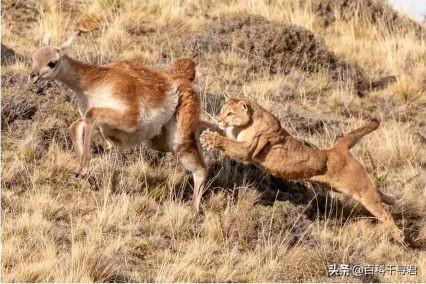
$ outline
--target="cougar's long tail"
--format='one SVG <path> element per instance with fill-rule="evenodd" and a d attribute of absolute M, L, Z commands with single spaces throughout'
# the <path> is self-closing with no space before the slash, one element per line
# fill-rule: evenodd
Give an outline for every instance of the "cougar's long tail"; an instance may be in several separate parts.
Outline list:
<path fill-rule="evenodd" d="M 336 148 L 345 148 L 349 150 L 350 149 L 355 145 L 356 145 L 361 138 L 377 129 L 380 125 L 380 124 L 379 120 L 375 119 L 374 118 L 371 122 L 366 125 L 354 130 L 349 133 L 345 135 L 336 142 L 335 147 Z"/>

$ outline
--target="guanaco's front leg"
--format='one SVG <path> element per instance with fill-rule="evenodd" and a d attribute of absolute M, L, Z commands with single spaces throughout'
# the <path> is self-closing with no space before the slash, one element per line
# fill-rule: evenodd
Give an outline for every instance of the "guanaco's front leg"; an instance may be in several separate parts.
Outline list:
<path fill-rule="evenodd" d="M 81 159 L 81 155 L 83 151 L 83 147 L 84 141 L 83 142 L 84 132 L 85 123 L 84 119 L 81 118 L 71 124 L 69 128 L 72 142 L 75 150 L 79 158 L 80 159 Z"/>
<path fill-rule="evenodd" d="M 224 152 L 228 156 L 233 159 L 242 162 L 251 162 L 251 148 L 250 150 L 251 143 L 247 143 L 237 142 L 220 135 L 219 133 L 210 131 L 211 130 L 205 130 L 200 136 L 200 142 L 203 148 L 209 150 L 215 148 Z"/>
<path fill-rule="evenodd" d="M 90 159 L 91 141 L 95 121 L 91 119 L 85 119 L 84 136 L 83 150 L 81 155 L 80 158 L 80 162 L 79 166 L 80 172 L 83 177 L 87 176 L 89 173 L 89 161 Z"/>
<path fill-rule="evenodd" d="M 86 177 L 88 172 L 88 168 L 85 173 L 82 171 L 83 157 L 84 147 L 85 143 L 84 139 L 85 135 L 86 124 L 85 120 L 81 118 L 71 124 L 70 129 L 71 138 L 73 143 L 74 148 L 79 158 L 79 165 L 78 169 L 76 173 L 76 177 Z M 90 184 L 94 190 L 99 190 L 96 180 L 93 176 L 88 176 L 88 180 Z"/>
<path fill-rule="evenodd" d="M 103 124 L 119 129 L 124 131 L 131 132 L 135 130 L 135 121 L 119 112 L 112 109 L 100 108 L 91 108 L 86 111 L 83 121 L 84 121 L 84 139 L 82 150 L 80 157 L 79 170 L 78 169 L 79 174 L 83 177 L 88 177 L 88 180 L 95 189 L 97 189 L 96 182 L 92 176 L 89 176 L 89 164 L 90 158 L 91 142 L 93 130 L 96 125 Z M 79 148 L 81 144 L 77 143 L 77 145 Z"/>

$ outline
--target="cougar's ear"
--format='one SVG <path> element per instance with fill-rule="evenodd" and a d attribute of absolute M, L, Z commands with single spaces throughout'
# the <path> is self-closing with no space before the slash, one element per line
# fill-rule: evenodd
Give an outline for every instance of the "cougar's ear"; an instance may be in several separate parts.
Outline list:
<path fill-rule="evenodd" d="M 238 104 L 239 107 L 247 113 L 249 112 L 250 108 L 250 106 L 248 102 L 244 101 L 240 101 Z"/>
<path fill-rule="evenodd" d="M 50 44 L 51 34 L 48 32 L 46 32 L 43 37 L 40 43 L 40 46 L 48 46 Z"/>

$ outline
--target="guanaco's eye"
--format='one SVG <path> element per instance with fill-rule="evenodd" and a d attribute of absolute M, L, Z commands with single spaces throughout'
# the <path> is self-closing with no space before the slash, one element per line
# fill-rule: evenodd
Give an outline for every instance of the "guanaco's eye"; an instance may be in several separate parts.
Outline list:
<path fill-rule="evenodd" d="M 57 60 L 52 60 L 54 61 L 51 61 L 47 64 L 49 68 L 54 68 L 56 66 L 57 62 Z"/>
<path fill-rule="evenodd" d="M 228 116 L 230 116 L 234 114 L 232 112 L 228 112 L 227 115 Z"/>

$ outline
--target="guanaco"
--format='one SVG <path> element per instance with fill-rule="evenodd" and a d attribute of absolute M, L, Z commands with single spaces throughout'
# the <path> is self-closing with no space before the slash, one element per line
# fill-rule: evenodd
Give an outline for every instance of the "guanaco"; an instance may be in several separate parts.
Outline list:
<path fill-rule="evenodd" d="M 74 37 L 70 37 L 66 42 L 59 47 L 50 46 L 45 38 L 42 45 L 33 55 L 33 67 L 29 79 L 33 84 L 45 80 L 59 80 L 75 92 L 78 100 L 78 107 L 81 117 L 70 126 L 70 133 L 75 150 L 79 157 L 78 176 L 86 178 L 92 177 L 89 173 L 90 147 L 94 128 L 99 128 L 102 136 L 111 144 L 122 148 L 143 144 L 158 150 L 174 152 L 185 169 L 192 173 L 194 182 L 194 191 L 193 200 L 196 211 L 200 209 L 201 198 L 203 194 L 206 175 L 206 166 L 195 136 L 200 114 L 200 101 L 192 86 L 195 75 L 195 63 L 189 59 L 180 59 L 173 62 L 169 69 L 148 67 L 135 60 L 124 60 L 100 66 L 81 62 L 68 56 L 66 52 L 72 43 Z"/>

